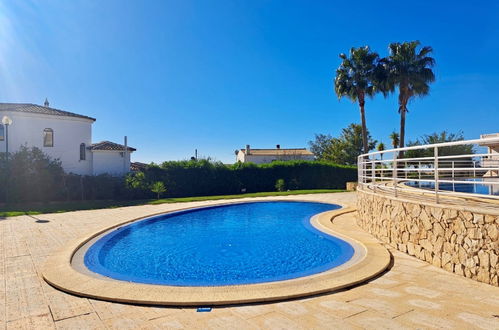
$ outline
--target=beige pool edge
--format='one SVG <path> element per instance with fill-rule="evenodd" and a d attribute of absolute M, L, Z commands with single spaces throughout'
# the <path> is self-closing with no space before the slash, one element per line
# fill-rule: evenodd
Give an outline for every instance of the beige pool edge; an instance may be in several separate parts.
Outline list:
<path fill-rule="evenodd" d="M 366 281 L 382 273 L 390 264 L 390 253 L 370 235 L 357 226 L 353 218 L 348 221 L 338 221 L 340 216 L 351 217 L 350 213 L 355 212 L 355 208 L 348 207 L 319 214 L 311 219 L 312 225 L 322 231 L 340 238 L 351 244 L 355 250 L 355 255 L 349 262 L 325 272 L 290 280 L 247 285 L 203 287 L 188 287 L 142 284 L 115 280 L 83 273 L 74 268 L 72 260 L 76 252 L 89 241 L 102 234 L 112 229 L 146 217 L 124 222 L 101 230 L 71 243 L 53 255 L 49 257 L 42 270 L 42 277 L 51 285 L 61 290 L 75 295 L 107 301 L 152 305 L 193 306 L 216 305 L 224 305 L 282 300 L 335 291 L 356 285 Z M 228 203 L 217 204 L 223 205 Z"/>

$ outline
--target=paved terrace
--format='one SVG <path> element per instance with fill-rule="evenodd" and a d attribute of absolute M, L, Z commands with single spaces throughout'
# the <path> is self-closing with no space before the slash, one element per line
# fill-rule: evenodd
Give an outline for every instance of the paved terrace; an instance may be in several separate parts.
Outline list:
<path fill-rule="evenodd" d="M 0 220 L 0 329 L 137 329 L 184 329 L 321 329 L 339 328 L 343 329 L 442 328 L 458 328 L 499 329 L 499 288 L 477 282 L 452 274 L 390 248 L 393 258 L 393 267 L 381 276 L 368 283 L 344 291 L 307 298 L 275 303 L 215 308 L 209 313 L 199 313 L 193 308 L 150 307 L 121 304 L 76 297 L 57 290 L 46 284 L 41 277 L 40 270 L 46 258 L 69 241 L 81 237 L 106 225 L 111 225 L 145 215 L 187 207 L 202 206 L 221 203 L 215 201 L 175 204 L 151 205 L 34 216 L 22 216 Z M 355 205 L 355 193 L 336 193 L 330 194 L 261 198 L 257 200 L 294 199 L 340 203 L 346 205 Z M 355 214 L 347 214 L 336 219 L 340 222 L 355 222 Z"/>

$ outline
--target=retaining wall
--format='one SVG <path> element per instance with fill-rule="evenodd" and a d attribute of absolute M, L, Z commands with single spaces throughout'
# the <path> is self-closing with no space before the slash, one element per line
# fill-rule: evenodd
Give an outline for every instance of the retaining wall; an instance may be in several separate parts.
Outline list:
<path fill-rule="evenodd" d="M 378 194 L 369 191 L 357 190 L 358 201 L 359 225 L 379 239 L 395 248 L 441 268 L 472 279 L 498 286 L 499 264 L 499 213 L 486 209 L 468 209 L 460 207 L 399 199 L 395 197 Z"/>

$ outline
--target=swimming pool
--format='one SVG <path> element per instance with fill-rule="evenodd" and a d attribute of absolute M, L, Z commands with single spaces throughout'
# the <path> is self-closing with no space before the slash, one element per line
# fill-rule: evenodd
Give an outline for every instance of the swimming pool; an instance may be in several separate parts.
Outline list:
<path fill-rule="evenodd" d="M 118 280 L 141 283 L 180 286 L 218 286 L 270 282 L 291 279 L 314 274 L 336 267 L 350 260 L 354 253 L 353 247 L 343 240 L 326 234 L 311 226 L 310 221 L 312 215 L 341 208 L 337 205 L 312 202 L 301 202 L 279 201 L 242 203 L 186 210 L 148 218 L 116 229 L 98 239 L 84 254 L 84 264 L 91 271 Z"/>
<path fill-rule="evenodd" d="M 489 178 L 485 179 L 479 178 L 473 179 L 460 179 L 470 183 L 455 183 L 443 182 L 439 183 L 439 189 L 441 190 L 468 193 L 488 195 L 499 195 L 499 189 L 498 185 L 489 185 L 481 183 L 485 181 L 490 182 L 498 182 L 497 178 Z M 407 183 L 409 186 L 425 189 L 434 189 L 436 185 L 432 182 L 416 182 L 412 181 Z"/>

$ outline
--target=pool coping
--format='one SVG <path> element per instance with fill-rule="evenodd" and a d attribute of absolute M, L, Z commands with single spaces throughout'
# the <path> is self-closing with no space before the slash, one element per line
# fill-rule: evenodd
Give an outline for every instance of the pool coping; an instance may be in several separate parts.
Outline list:
<path fill-rule="evenodd" d="M 203 208 L 203 206 L 176 209 L 122 222 L 110 227 L 105 228 L 70 243 L 47 260 L 42 270 L 42 275 L 46 282 L 63 291 L 80 296 L 107 301 L 152 305 L 195 306 L 212 305 L 225 305 L 282 300 L 335 291 L 367 281 L 384 271 L 390 265 L 390 253 L 372 237 L 359 228 L 354 220 L 338 224 L 334 221 L 339 216 L 354 212 L 357 209 L 339 204 L 342 208 L 317 214 L 311 218 L 311 224 L 319 230 L 344 240 L 351 244 L 355 250 L 354 257 L 346 263 L 327 271 L 303 277 L 282 281 L 240 285 L 199 287 L 174 286 L 145 284 L 121 281 L 79 271 L 73 266 L 73 259 L 78 250 L 90 241 L 111 230 L 133 222 L 161 214 L 196 208 Z M 228 205 L 241 202 L 240 201 L 212 205 Z"/>

